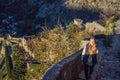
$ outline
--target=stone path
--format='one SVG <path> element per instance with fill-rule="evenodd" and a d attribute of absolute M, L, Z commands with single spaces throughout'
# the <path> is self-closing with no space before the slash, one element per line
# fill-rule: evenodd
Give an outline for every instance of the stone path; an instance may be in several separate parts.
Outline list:
<path fill-rule="evenodd" d="M 97 65 L 95 66 L 94 71 L 90 80 L 120 80 L 120 60 L 116 57 L 118 56 L 117 52 L 112 50 L 113 49 L 107 49 L 109 50 L 105 50 L 101 51 L 104 52 L 100 54 L 99 57 L 101 58 Z M 81 77 L 77 80 L 82 80 L 85 78 L 84 73 L 84 71 L 82 71 L 82 73 L 78 76 Z M 83 78 L 83 79 L 79 79 L 82 78 Z"/>

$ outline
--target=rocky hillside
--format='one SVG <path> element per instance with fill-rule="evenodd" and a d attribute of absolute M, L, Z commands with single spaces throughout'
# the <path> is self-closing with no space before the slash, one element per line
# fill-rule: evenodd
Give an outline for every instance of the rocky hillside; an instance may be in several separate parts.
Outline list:
<path fill-rule="evenodd" d="M 64 25 L 64 27 L 68 25 L 74 18 L 78 18 L 83 19 L 84 23 L 86 22 L 95 21 L 100 21 L 101 19 L 103 20 L 107 18 L 112 15 L 116 14 L 120 14 L 120 5 L 119 7 L 120 2 L 119 2 L 120 0 L 0 0 L 0 12 L 1 10 L 0 17 L 0 33 L 6 34 L 7 33 L 11 34 L 12 35 L 19 35 L 34 34 L 42 30 L 41 26 L 49 26 L 49 28 L 53 28 L 55 24 L 60 24 Z M 103 25 L 103 22 L 102 23 Z"/>
<path fill-rule="evenodd" d="M 86 22 L 95 20 L 99 20 L 101 16 L 102 18 L 105 17 L 110 16 L 114 14 L 119 14 L 120 12 L 119 4 L 120 4 L 119 0 L 113 0 L 115 1 L 111 0 L 50 0 L 44 1 L 46 0 L 40 0 L 39 3 L 41 5 L 39 9 L 38 13 L 36 17 L 37 18 L 41 20 L 41 19 L 45 20 L 45 23 L 49 25 L 58 24 L 56 23 L 61 23 L 65 25 L 69 24 L 70 21 L 75 18 L 80 18 L 84 20 Z"/>

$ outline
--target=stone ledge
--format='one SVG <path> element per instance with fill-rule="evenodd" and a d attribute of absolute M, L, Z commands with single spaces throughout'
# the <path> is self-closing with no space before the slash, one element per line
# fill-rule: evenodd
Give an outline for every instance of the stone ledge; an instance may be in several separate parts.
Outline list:
<path fill-rule="evenodd" d="M 83 68 L 81 60 L 81 58 L 82 48 L 81 50 L 65 58 L 56 64 L 54 65 L 49 69 L 48 69 L 41 79 L 42 80 L 73 80 L 78 78 L 79 72 L 80 74 Z"/>

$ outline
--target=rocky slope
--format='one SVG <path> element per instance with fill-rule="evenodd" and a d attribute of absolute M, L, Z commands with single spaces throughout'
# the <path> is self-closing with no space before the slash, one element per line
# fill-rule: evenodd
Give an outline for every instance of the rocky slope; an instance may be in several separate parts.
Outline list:
<path fill-rule="evenodd" d="M 80 18 L 84 20 L 86 22 L 95 20 L 99 20 L 100 12 L 103 14 L 106 14 L 108 16 L 115 14 L 119 14 L 120 13 L 120 9 L 119 6 L 120 2 L 119 2 L 120 0 L 113 0 L 115 1 L 111 0 L 51 0 L 49 1 L 41 0 L 39 1 L 40 7 L 38 13 L 36 17 L 36 18 L 43 19 L 44 19 L 47 24 L 50 25 L 54 24 L 59 23 L 59 22 L 64 24 L 65 25 L 69 24 L 70 21 L 75 18 Z M 102 17 L 104 16 L 102 15 L 101 15 Z"/>
<path fill-rule="evenodd" d="M 84 23 L 87 22 L 93 21 L 97 21 L 103 18 L 103 19 L 115 14 L 119 14 L 120 12 L 120 5 L 119 7 L 120 2 L 119 2 L 120 0 L 9 0 L 3 1 L 5 0 L 0 0 L 0 12 L 1 10 L 0 17 L 0 33 L 3 34 L 10 33 L 8 34 L 15 35 L 19 35 L 34 34 L 40 31 L 42 26 L 49 26 L 49 28 L 54 27 L 53 25 L 56 25 L 61 23 L 62 25 L 67 26 L 74 18 L 78 18 L 83 19 Z"/>

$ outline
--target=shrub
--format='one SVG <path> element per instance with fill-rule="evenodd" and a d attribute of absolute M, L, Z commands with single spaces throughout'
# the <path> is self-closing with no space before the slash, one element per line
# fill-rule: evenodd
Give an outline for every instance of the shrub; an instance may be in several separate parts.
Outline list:
<path fill-rule="evenodd" d="M 89 36 L 89 35 L 86 31 L 78 29 L 80 28 L 76 26 L 71 23 L 67 28 L 65 31 L 64 28 L 60 25 L 56 25 L 56 27 L 55 28 L 50 30 L 46 29 L 42 32 L 35 38 L 33 38 L 27 41 L 29 49 L 33 52 L 35 56 L 35 60 L 39 62 L 41 64 L 39 64 L 34 67 L 39 70 L 32 69 L 33 72 L 29 71 L 27 74 L 28 78 L 30 76 L 28 75 L 35 76 L 36 76 L 36 79 L 38 79 L 40 75 L 40 78 L 46 70 L 47 69 L 53 64 L 54 64 L 62 59 L 75 52 L 79 50 L 80 49 L 80 45 L 81 39 L 83 39 L 85 37 Z M 42 68 L 43 67 L 45 68 Z"/>
<path fill-rule="evenodd" d="M 66 32 L 66 33 L 69 38 L 73 38 L 74 36 L 75 35 L 82 30 L 78 27 L 78 26 L 73 24 L 73 22 L 71 22 L 68 26 Z"/>
<path fill-rule="evenodd" d="M 13 80 L 25 80 L 25 75 L 27 71 L 27 66 L 25 60 L 26 55 L 25 57 L 25 55 L 26 53 L 23 48 L 18 46 L 17 44 L 16 46 L 14 46 L 13 50 L 14 48 L 13 58 L 13 65 L 14 63 L 13 72 Z"/>

